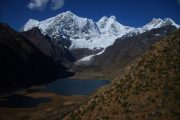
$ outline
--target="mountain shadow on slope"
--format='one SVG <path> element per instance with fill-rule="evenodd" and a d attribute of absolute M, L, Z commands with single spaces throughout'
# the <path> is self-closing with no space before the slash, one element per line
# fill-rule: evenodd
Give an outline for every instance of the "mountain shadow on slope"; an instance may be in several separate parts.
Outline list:
<path fill-rule="evenodd" d="M 57 41 L 57 39 L 53 39 L 52 37 L 52 39 L 47 35 L 43 35 L 39 29 L 40 28 L 35 27 L 28 31 L 24 32 L 21 33 L 34 45 L 46 55 L 52 58 L 57 62 L 64 63 L 66 65 L 72 65 L 75 60 L 76 60 L 75 58 L 67 48 L 65 48 L 67 45 L 68 44 L 63 42 L 68 40 L 64 40 L 61 36 L 61 40 L 59 36 L 59 38 Z"/>
<path fill-rule="evenodd" d="M 66 77 L 71 75 L 74 73 L 66 72 L 67 68 L 65 67 L 60 63 L 55 62 L 53 59 L 46 54 L 40 50 L 33 44 L 23 35 L 22 34 L 15 31 L 6 24 L 0 24 L 0 94 L 5 94 L 24 88 L 34 85 L 46 83 L 50 81 L 54 80 L 58 77 Z"/>

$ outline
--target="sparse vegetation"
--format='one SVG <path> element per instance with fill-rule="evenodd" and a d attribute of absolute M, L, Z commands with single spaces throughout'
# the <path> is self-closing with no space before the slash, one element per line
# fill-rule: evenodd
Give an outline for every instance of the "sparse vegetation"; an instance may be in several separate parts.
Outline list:
<path fill-rule="evenodd" d="M 84 105 L 88 108 L 92 108 L 87 110 L 81 108 L 83 107 L 77 108 L 82 110 L 79 114 L 83 111 L 83 116 L 80 117 L 84 120 L 93 120 L 96 118 L 102 120 L 122 120 L 120 119 L 127 120 L 135 119 L 142 120 L 147 119 L 170 120 L 168 119 L 174 120 L 179 119 L 178 115 L 180 108 L 180 63 L 180 30 L 177 31 L 170 36 L 162 40 L 156 44 L 147 52 L 134 63 L 130 65 L 130 68 L 123 77 L 116 77 L 116 81 L 112 83 L 109 87 L 102 92 L 98 93 L 93 97 Z M 69 119 L 71 117 L 67 116 L 65 119 Z M 75 115 L 75 112 L 71 113 Z"/>

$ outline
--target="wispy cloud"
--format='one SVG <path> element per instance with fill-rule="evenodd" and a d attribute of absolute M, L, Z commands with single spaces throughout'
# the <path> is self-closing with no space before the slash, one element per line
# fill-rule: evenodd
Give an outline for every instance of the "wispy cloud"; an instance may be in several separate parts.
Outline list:
<path fill-rule="evenodd" d="M 27 7 L 32 10 L 37 10 L 42 11 L 47 5 L 49 1 L 50 0 L 31 0 L 29 4 L 28 3 Z"/>
<path fill-rule="evenodd" d="M 180 0 L 177 0 L 179 4 L 180 6 Z"/>
<path fill-rule="evenodd" d="M 36 10 L 43 11 L 46 7 L 48 4 L 49 2 L 51 4 L 51 8 L 49 9 L 56 10 L 57 10 L 63 7 L 64 3 L 64 0 L 30 0 L 29 4 L 26 6 L 31 10 Z"/>
<path fill-rule="evenodd" d="M 57 10 L 63 7 L 64 3 L 64 0 L 51 0 L 51 9 L 53 10 Z"/>

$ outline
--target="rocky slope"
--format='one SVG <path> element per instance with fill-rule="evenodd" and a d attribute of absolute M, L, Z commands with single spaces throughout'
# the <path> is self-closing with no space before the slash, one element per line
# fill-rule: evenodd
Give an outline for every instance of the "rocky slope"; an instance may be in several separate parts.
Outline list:
<path fill-rule="evenodd" d="M 37 84 L 45 83 L 49 81 L 51 81 L 57 78 L 58 77 L 66 77 L 70 73 L 66 72 L 66 67 L 65 67 L 60 63 L 56 63 L 52 58 L 48 56 L 49 52 L 48 50 L 46 51 L 41 51 L 41 46 L 38 50 L 38 47 L 30 42 L 32 40 L 28 40 L 22 33 L 19 33 L 15 31 L 6 24 L 0 24 L 0 67 L 0 94 L 5 94 L 11 92 Z M 42 44 L 45 45 L 45 43 Z"/>
<path fill-rule="evenodd" d="M 122 120 L 129 120 L 133 119 L 140 120 L 179 120 L 180 104 L 180 94 L 179 90 L 180 70 L 180 30 L 179 30 L 167 37 L 161 40 L 157 43 L 147 52 L 143 55 L 135 62 L 129 66 L 124 76 L 117 76 L 114 80 L 114 82 L 105 89 L 100 91 L 96 94 L 91 97 L 78 108 L 64 118 L 66 120 L 88 120 Z"/>
<path fill-rule="evenodd" d="M 139 56 L 141 55 L 148 50 L 150 47 L 161 39 L 167 36 L 171 33 L 177 29 L 173 26 L 165 26 L 163 27 L 154 29 L 143 33 L 138 35 L 130 36 L 132 37 L 125 36 L 121 38 L 116 40 L 113 45 L 108 47 L 105 51 L 105 52 L 101 54 L 94 57 L 92 61 L 93 61 L 92 63 L 100 67 L 102 72 L 104 72 L 106 76 L 112 77 L 116 76 L 116 72 L 114 71 L 118 70 L 119 71 L 122 67 L 122 69 L 127 65 L 132 62 Z"/>
<path fill-rule="evenodd" d="M 57 62 L 60 62 L 67 65 L 68 64 L 73 64 L 71 63 L 75 62 L 75 58 L 74 57 L 67 48 L 65 48 L 62 42 L 60 42 L 64 40 L 63 38 L 58 38 L 61 40 L 59 41 L 55 41 L 57 40 L 52 39 L 47 35 L 43 35 L 40 30 L 36 27 L 28 31 L 22 33 L 28 40 L 40 50 L 46 55 L 52 58 Z"/>

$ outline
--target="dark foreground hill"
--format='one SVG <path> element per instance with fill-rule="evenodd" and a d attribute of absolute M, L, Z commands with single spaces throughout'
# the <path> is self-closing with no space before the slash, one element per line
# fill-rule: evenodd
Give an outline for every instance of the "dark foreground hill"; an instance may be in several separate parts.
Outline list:
<path fill-rule="evenodd" d="M 140 57 L 137 61 L 130 65 L 124 76 L 117 76 L 113 83 L 107 88 L 101 91 L 93 96 L 70 114 L 65 117 L 65 119 L 70 120 L 81 120 L 79 119 L 88 120 L 176 120 L 180 119 L 180 72 L 180 29 L 178 31 L 165 38 L 161 40 L 153 46 L 150 50 Z"/>
<path fill-rule="evenodd" d="M 54 61 L 51 57 L 44 53 L 48 53 L 47 51 L 43 52 L 39 49 L 22 34 L 15 31 L 7 25 L 5 24 L 0 24 L 0 94 L 5 94 L 11 92 L 37 84 L 45 83 L 49 81 L 55 80 L 58 77 L 66 77 L 70 74 L 66 71 L 66 67 L 65 67 L 58 62 L 58 63 Z"/>

